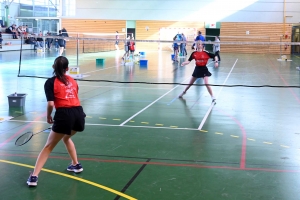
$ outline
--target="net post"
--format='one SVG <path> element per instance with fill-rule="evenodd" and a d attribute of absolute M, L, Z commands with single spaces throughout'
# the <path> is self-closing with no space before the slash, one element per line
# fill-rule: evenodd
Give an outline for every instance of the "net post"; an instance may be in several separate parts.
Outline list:
<path fill-rule="evenodd" d="M 280 36 L 280 60 L 282 57 L 282 43 L 281 45 L 282 41 L 282 36 Z"/>
<path fill-rule="evenodd" d="M 77 54 L 77 68 L 79 65 L 79 61 L 78 63 L 79 55 L 79 33 L 77 33 L 77 39 L 76 37 L 77 44 L 76 42 Z"/>

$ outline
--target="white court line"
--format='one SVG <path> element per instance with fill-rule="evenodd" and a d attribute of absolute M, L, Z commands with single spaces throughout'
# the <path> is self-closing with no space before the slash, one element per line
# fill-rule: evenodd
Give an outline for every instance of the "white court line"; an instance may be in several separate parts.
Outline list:
<path fill-rule="evenodd" d="M 212 102 L 212 103 L 209 109 L 206 113 L 200 124 L 198 128 L 198 130 L 201 130 L 204 124 L 207 119 L 207 118 L 210 113 L 212 109 L 215 104 L 215 102 Z M 223 88 L 223 87 L 227 81 L 236 64 L 238 60 L 237 58 L 236 60 L 227 76 L 222 85 L 216 97 L 217 100 L 218 98 L 218 97 L 221 92 Z"/>
<path fill-rule="evenodd" d="M 126 120 L 122 123 L 119 125 L 122 126 L 133 118 L 138 115 L 145 110 L 155 103 L 162 98 L 175 89 L 181 85 L 177 85 L 177 86 L 173 88 L 169 91 L 157 99 L 141 110 Z M 182 82 L 181 83 L 181 84 L 187 80 L 190 79 L 189 77 L 188 79 L 186 79 Z"/>
<path fill-rule="evenodd" d="M 169 127 L 151 126 L 137 126 L 129 125 L 125 125 L 121 127 L 139 128 L 143 128 L 156 129 L 166 129 L 171 130 L 169 129 L 176 130 L 185 130 L 194 131 L 198 131 L 198 129 L 190 128 L 173 128 Z M 33 121 L 17 120 L 10 120 L 5 122 L 13 122 L 30 123 L 40 123 L 49 124 L 45 121 Z M 85 125 L 90 126 L 97 126 L 114 127 L 120 127 L 120 125 L 106 124 L 95 124 L 85 123 Z"/>
<path fill-rule="evenodd" d="M 110 68 L 101 69 L 88 72 L 84 73 L 81 74 L 88 74 L 94 72 L 100 71 L 112 68 L 116 68 L 114 67 L 108 67 Z"/>
<path fill-rule="evenodd" d="M 231 69 L 225 80 L 222 85 L 222 86 L 219 91 L 216 97 L 217 99 L 218 97 L 221 92 L 223 88 L 223 87 L 227 81 L 236 64 L 238 60 L 237 58 Z"/>

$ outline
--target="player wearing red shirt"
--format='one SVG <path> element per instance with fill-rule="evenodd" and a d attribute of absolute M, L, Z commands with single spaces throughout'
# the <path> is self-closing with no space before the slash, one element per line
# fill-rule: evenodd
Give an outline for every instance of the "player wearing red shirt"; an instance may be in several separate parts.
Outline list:
<path fill-rule="evenodd" d="M 84 130 L 85 122 L 85 114 L 82 107 L 80 106 L 80 102 L 78 96 L 78 86 L 76 81 L 69 76 L 66 75 L 69 63 L 67 57 L 60 56 L 55 59 L 53 66 L 54 72 L 53 71 L 54 76 L 46 81 L 44 87 L 47 100 L 47 122 L 53 125 L 47 141 L 44 147 L 38 156 L 34 170 L 27 181 L 28 186 L 37 186 L 38 175 L 46 162 L 50 154 L 59 141 L 62 139 L 71 158 L 72 162 L 66 170 L 78 173 L 84 170 L 83 169 L 77 158 L 76 148 L 71 138 L 76 132 L 80 132 Z M 53 119 L 51 116 L 54 106 L 56 111 Z"/>
<path fill-rule="evenodd" d="M 189 59 L 181 64 L 181 66 L 184 66 L 188 64 L 193 60 L 195 60 L 196 65 L 188 86 L 185 89 L 179 96 L 179 98 L 183 98 L 182 97 L 198 78 L 203 78 L 208 91 L 211 96 L 213 102 L 214 100 L 215 102 L 215 96 L 214 98 L 213 93 L 211 88 L 208 84 L 208 77 L 212 76 L 211 75 L 211 74 L 206 66 L 208 59 L 213 58 L 215 59 L 215 67 L 218 67 L 218 57 L 213 54 L 203 50 L 203 46 L 202 41 L 197 41 L 196 43 L 197 47 L 197 51 L 194 51 L 191 55 Z"/>

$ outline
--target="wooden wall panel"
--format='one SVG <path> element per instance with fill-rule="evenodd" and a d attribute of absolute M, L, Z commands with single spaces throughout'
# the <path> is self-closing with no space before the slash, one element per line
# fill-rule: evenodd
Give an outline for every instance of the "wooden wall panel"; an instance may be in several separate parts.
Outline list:
<path fill-rule="evenodd" d="M 290 42 L 291 38 L 286 39 L 282 38 L 284 31 L 290 34 L 292 30 L 292 24 L 285 24 L 285 28 L 282 23 L 252 23 L 230 22 L 222 22 L 220 32 L 221 42 L 227 42 L 225 41 L 236 42 Z M 113 34 L 117 31 L 122 34 L 122 28 L 126 28 L 126 20 L 97 20 L 75 19 L 62 19 L 62 26 L 67 29 L 71 36 L 77 36 L 72 33 L 102 33 Z M 160 28 L 192 28 L 197 31 L 200 30 L 204 36 L 205 34 L 205 22 L 187 22 L 165 21 L 148 21 L 138 20 L 136 23 L 136 40 L 160 40 Z M 281 54 L 290 54 L 290 46 L 285 51 L 284 46 L 280 46 L 268 45 L 228 45 L 222 44 L 221 48 L 221 52 L 253 53 L 264 53 Z M 146 43 L 137 42 L 137 51 L 144 50 L 158 50 L 159 46 L 159 43 L 144 42 Z M 69 41 L 67 47 L 76 48 L 76 41 Z M 173 35 L 172 34 L 168 40 L 172 40 Z M 250 31 L 248 36 L 245 31 Z M 123 47 L 122 41 L 119 46 Z M 162 50 L 167 50 L 166 48 L 162 48 Z M 145 30 L 147 26 L 149 30 Z M 82 47 L 82 42 L 79 43 Z M 172 52 L 171 48 L 168 49 Z M 114 44 L 112 43 L 112 49 Z"/>
<path fill-rule="evenodd" d="M 115 38 L 115 32 L 118 31 L 121 35 L 122 33 L 122 28 L 126 28 L 126 21 L 124 20 L 99 20 L 73 19 L 62 19 L 62 27 L 66 28 L 69 34 L 69 36 L 76 37 L 77 33 L 79 33 L 79 37 L 83 37 L 83 33 L 93 33 L 97 34 L 101 33 L 112 34 L 111 38 Z M 75 48 L 76 46 L 76 41 L 74 41 L 70 40 L 67 44 L 67 48 Z M 114 42 L 112 41 L 111 45 L 114 50 Z M 82 47 L 82 41 L 80 41 L 80 47 Z"/>
<path fill-rule="evenodd" d="M 283 35 L 284 31 L 290 34 L 292 30 L 292 25 L 290 24 L 282 25 L 284 24 L 266 23 L 244 23 L 226 22 L 222 22 L 221 25 L 220 34 L 221 38 L 221 42 L 255 42 L 289 42 L 292 40 L 289 38 L 280 40 Z M 223 44 L 221 47 L 221 52 L 226 52 L 249 53 L 265 53 L 280 54 L 280 46 L 268 45 L 227 45 Z M 285 50 L 283 45 L 281 47 L 282 54 L 290 54 L 290 47 Z M 246 31 L 249 31 L 249 35 L 246 34 Z"/>
<path fill-rule="evenodd" d="M 204 22 L 186 22 L 166 21 L 145 21 L 139 20 L 141 21 L 136 21 L 136 39 L 141 40 L 159 40 L 160 38 L 160 28 L 194 28 L 196 31 L 199 30 L 205 35 L 205 33 Z M 137 46 L 137 50 L 142 49 L 147 49 L 158 50 L 159 44 L 160 43 L 152 43 L 148 42 L 150 43 L 138 43 Z M 170 35 L 170 37 L 168 40 L 172 41 L 172 40 L 175 35 Z M 145 27 L 149 27 L 148 31 Z M 167 45 L 171 45 L 171 42 L 170 44 Z M 170 51 L 172 51 L 171 48 Z"/>

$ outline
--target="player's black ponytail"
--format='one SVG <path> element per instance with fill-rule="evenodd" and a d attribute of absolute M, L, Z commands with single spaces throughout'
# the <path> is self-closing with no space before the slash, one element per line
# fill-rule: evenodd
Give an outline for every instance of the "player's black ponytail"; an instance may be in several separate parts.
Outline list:
<path fill-rule="evenodd" d="M 68 81 L 67 77 L 65 75 L 69 63 L 67 58 L 63 56 L 60 56 L 56 58 L 53 65 L 53 70 L 54 68 L 53 75 L 54 75 L 62 82 L 67 86 L 69 82 Z"/>

